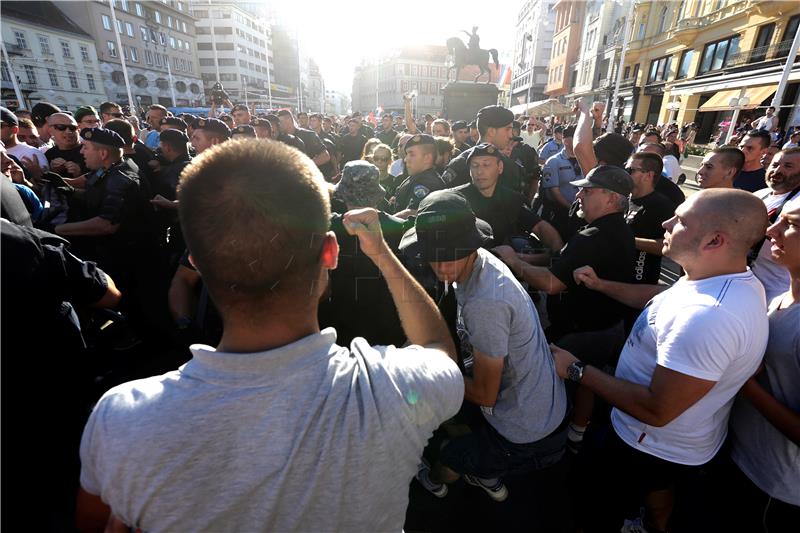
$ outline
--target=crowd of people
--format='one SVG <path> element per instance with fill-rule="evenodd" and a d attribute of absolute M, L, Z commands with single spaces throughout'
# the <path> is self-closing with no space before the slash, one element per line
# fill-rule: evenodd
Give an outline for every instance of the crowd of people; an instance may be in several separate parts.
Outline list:
<path fill-rule="evenodd" d="M 282 109 L 260 114 L 242 103 L 201 118 L 152 105 L 141 118 L 113 101 L 68 112 L 42 101 L 28 111 L 2 111 L 2 259 L 4 380 L 33 377 L 36 385 L 4 406 L 4 459 L 25 465 L 3 496 L 6 521 L 48 530 L 119 531 L 447 530 L 416 515 L 475 491 L 493 505 L 485 516 L 466 505 L 448 507 L 473 526 L 510 514 L 514 529 L 582 532 L 779 531 L 800 519 L 800 288 L 800 149 L 796 132 L 777 150 L 772 113 L 706 154 L 695 178 L 701 189 L 685 197 L 681 164 L 697 128 L 616 123 L 608 128 L 603 104 L 576 101 L 573 117 L 543 121 L 491 104 L 465 120 L 413 116 L 409 101 L 403 115 L 384 114 L 372 125 L 359 113 L 341 117 Z M 521 492 L 547 480 L 542 490 L 560 505 L 537 507 L 534 527 Z M 665 257 L 683 274 L 673 285 L 662 280 Z"/>

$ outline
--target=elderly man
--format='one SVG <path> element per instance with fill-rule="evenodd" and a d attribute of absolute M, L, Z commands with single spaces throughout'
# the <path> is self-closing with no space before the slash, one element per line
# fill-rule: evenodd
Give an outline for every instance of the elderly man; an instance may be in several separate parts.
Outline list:
<path fill-rule="evenodd" d="M 51 171 L 55 172 L 65 178 L 77 178 L 89 171 L 82 152 L 78 134 L 78 125 L 73 117 L 65 113 L 54 113 L 48 117 L 47 121 L 55 146 L 45 152 Z"/>

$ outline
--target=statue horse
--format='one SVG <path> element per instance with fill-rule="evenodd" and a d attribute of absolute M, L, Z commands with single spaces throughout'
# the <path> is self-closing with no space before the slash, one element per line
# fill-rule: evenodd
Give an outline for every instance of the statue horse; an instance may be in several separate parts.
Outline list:
<path fill-rule="evenodd" d="M 459 73 L 461 68 L 468 65 L 477 65 L 480 69 L 479 74 L 475 76 L 473 81 L 477 83 L 478 78 L 485 74 L 488 74 L 487 85 L 491 80 L 491 76 L 489 68 L 489 61 L 490 55 L 495 64 L 499 68 L 498 51 L 495 49 L 484 50 L 486 49 L 470 50 L 460 38 L 454 37 L 446 41 L 448 52 L 453 55 L 454 60 L 453 65 L 448 69 L 447 80 L 450 81 L 450 71 L 456 69 L 456 81 L 458 81 Z"/>

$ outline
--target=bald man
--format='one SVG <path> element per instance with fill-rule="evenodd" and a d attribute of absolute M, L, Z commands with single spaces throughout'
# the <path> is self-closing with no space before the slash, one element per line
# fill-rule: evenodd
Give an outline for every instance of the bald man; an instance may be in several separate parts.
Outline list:
<path fill-rule="evenodd" d="M 747 267 L 747 251 L 765 235 L 768 211 L 756 195 L 740 190 L 712 189 L 698 192 L 677 208 L 674 218 L 665 222 L 664 253 L 683 267 L 687 274 L 669 289 L 650 285 L 629 285 L 598 279 L 591 269 L 577 269 L 575 280 L 632 306 L 645 307 L 626 341 L 613 377 L 576 359 L 572 354 L 553 345 L 553 353 L 559 375 L 583 385 L 612 405 L 611 423 L 614 429 L 604 446 L 604 464 L 615 470 L 600 476 L 620 485 L 594 494 L 608 496 L 609 501 L 599 502 L 598 513 L 609 513 L 609 525 L 625 520 L 623 505 L 645 506 L 644 527 L 649 531 L 667 531 L 676 492 L 698 479 L 699 469 L 714 457 L 725 440 L 730 409 L 737 391 L 758 368 L 767 343 L 768 328 L 764 287 Z"/>

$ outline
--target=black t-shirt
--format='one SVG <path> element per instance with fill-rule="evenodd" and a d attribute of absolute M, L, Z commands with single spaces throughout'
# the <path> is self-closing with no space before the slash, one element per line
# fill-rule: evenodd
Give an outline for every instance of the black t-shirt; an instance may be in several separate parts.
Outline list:
<path fill-rule="evenodd" d="M 81 153 L 81 144 L 69 150 L 62 150 L 57 146 L 53 146 L 45 152 L 45 156 L 49 164 L 56 159 L 61 158 L 67 161 L 77 163 L 81 168 L 81 175 L 89 171 L 88 167 L 86 165 L 84 157 Z M 77 177 L 71 175 L 63 169 L 57 170 L 52 170 L 63 177 L 70 178 Z"/>
<path fill-rule="evenodd" d="M 630 283 L 634 281 L 634 269 L 635 247 L 633 233 L 626 223 L 622 213 L 614 213 L 602 217 L 585 226 L 568 241 L 550 269 L 551 273 L 566 286 L 566 290 L 556 299 L 560 300 L 558 317 L 551 317 L 554 323 L 554 329 L 563 333 L 574 331 L 589 331 L 605 329 L 630 316 L 631 309 L 626 306 L 601 293 L 576 284 L 573 277 L 574 270 L 583 266 L 591 266 L 601 279 Z"/>
<path fill-rule="evenodd" d="M 347 347 L 355 337 L 364 337 L 371 344 L 387 345 L 392 344 L 399 346 L 405 342 L 405 336 L 392 298 L 385 280 L 371 259 L 360 250 L 358 238 L 347 233 L 343 225 L 342 215 L 334 213 L 331 219 L 331 229 L 336 235 L 340 248 L 337 268 L 330 273 L 329 297 L 321 302 L 319 309 L 319 318 L 321 327 L 334 327 L 337 332 L 337 343 Z M 392 251 L 399 257 L 398 247 L 404 231 L 413 225 L 413 221 L 404 221 L 380 211 L 379 216 L 384 238 Z"/>
<path fill-rule="evenodd" d="M 655 191 L 658 192 L 664 196 L 672 203 L 674 209 L 685 201 L 685 195 L 678 185 L 673 182 L 667 177 L 661 176 L 655 184 Z"/>
<path fill-rule="evenodd" d="M 306 147 L 304 142 L 296 136 L 291 134 L 281 133 L 278 138 L 278 140 L 301 151 L 305 153 L 306 151 Z"/>
<path fill-rule="evenodd" d="M 522 167 L 524 171 L 523 173 L 524 182 L 527 183 L 531 181 L 534 177 L 538 177 L 540 166 L 538 162 L 538 152 L 532 147 L 523 143 L 518 143 L 512 150 L 510 158 L 519 163 Z"/>
<path fill-rule="evenodd" d="M 384 130 L 376 131 L 375 136 L 377 138 L 381 141 L 381 143 L 385 144 L 391 147 L 395 140 L 398 137 L 398 133 L 392 129 L 386 131 Z"/>
<path fill-rule="evenodd" d="M 442 177 L 448 187 L 455 187 L 466 184 L 471 183 L 471 179 L 467 159 L 474 147 L 463 152 L 451 160 L 446 169 Z M 523 172 L 521 166 L 504 155 L 500 154 L 503 164 L 503 170 L 498 183 L 514 191 L 522 192 L 522 176 Z"/>
<path fill-rule="evenodd" d="M 733 184 L 734 188 L 741 189 L 750 192 L 756 192 L 767 187 L 765 180 L 765 168 L 760 168 L 753 171 L 747 171 L 741 170 L 734 180 Z"/>
<path fill-rule="evenodd" d="M 662 223 L 674 215 L 674 208 L 671 201 L 659 192 L 654 191 L 649 194 L 640 198 L 631 199 L 630 207 L 626 216 L 626 220 L 635 237 L 650 239 L 661 239 L 665 233 Z M 661 262 L 661 256 L 637 250 L 634 274 L 636 283 L 657 284 L 660 276 Z"/>
<path fill-rule="evenodd" d="M 360 135 L 353 136 L 348 134 L 339 138 L 338 149 L 342 155 L 340 163 L 342 167 L 348 162 L 353 160 L 357 160 L 361 158 L 361 153 L 367 140 L 366 136 Z"/>
<path fill-rule="evenodd" d="M 468 201 L 473 211 L 477 217 L 485 221 L 492 227 L 495 245 L 509 244 L 511 237 L 529 233 L 542 219 L 526 207 L 522 195 L 499 184 L 491 197 L 485 197 L 472 183 L 452 189 L 463 195 Z"/>

